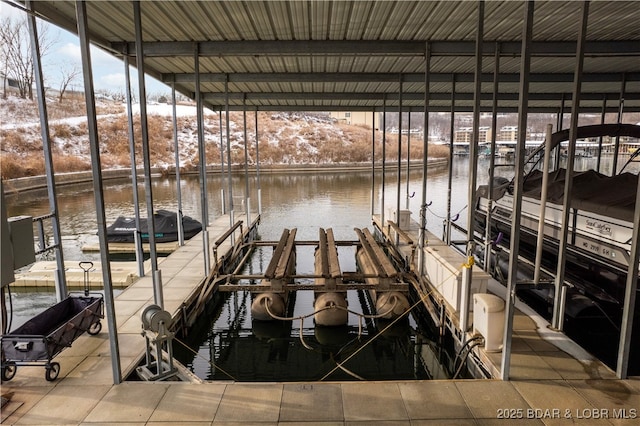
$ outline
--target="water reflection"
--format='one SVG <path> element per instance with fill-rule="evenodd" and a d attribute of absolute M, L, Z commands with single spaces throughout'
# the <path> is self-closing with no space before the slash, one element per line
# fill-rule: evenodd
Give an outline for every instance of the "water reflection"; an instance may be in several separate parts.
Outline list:
<path fill-rule="evenodd" d="M 418 328 L 413 321 L 406 318 L 393 324 L 368 320 L 357 326 L 349 325 L 334 327 L 313 326 L 313 320 L 271 321 L 250 320 L 251 293 L 238 292 L 225 295 L 218 295 L 210 314 L 210 323 L 205 315 L 185 342 L 180 341 L 173 350 L 177 358 L 202 379 L 210 380 L 264 381 L 355 380 L 442 379 L 447 378 L 442 367 L 430 371 L 433 360 L 423 360 L 421 346 L 426 344 L 423 329 Z M 299 290 L 293 297 L 289 315 L 296 317 L 295 312 L 312 312 L 313 293 Z M 366 307 L 365 295 L 355 291 L 348 296 L 350 309 L 361 310 Z M 183 344 L 187 344 L 192 349 L 187 349 Z"/>
<path fill-rule="evenodd" d="M 336 239 L 355 240 L 354 227 L 369 227 L 371 223 L 371 172 L 352 173 L 281 174 L 261 173 L 263 215 L 259 230 L 262 240 L 278 240 L 283 228 L 298 228 L 297 240 L 317 240 L 318 227 L 333 228 Z M 58 201 L 64 253 L 66 261 L 99 260 L 99 254 L 82 252 L 82 246 L 89 244 L 97 244 L 95 208 L 92 185 L 89 183 L 58 188 Z M 427 202 L 431 203 L 427 212 L 427 229 L 438 236 L 442 235 L 442 224 L 447 212 L 448 182 L 447 172 L 445 168 L 430 169 L 427 190 Z M 104 191 L 106 221 L 114 221 L 119 215 L 134 216 L 132 189 L 128 181 L 107 181 Z M 468 188 L 469 158 L 455 157 L 452 164 L 452 214 L 461 213 L 458 224 L 465 226 Z M 14 328 L 56 302 L 53 292 L 31 292 L 14 293 Z M 8 216 L 28 215 L 35 216 L 49 214 L 46 190 L 6 197 Z M 176 181 L 173 177 L 153 178 L 154 209 L 177 210 Z M 181 183 L 183 214 L 201 220 L 200 187 L 197 176 L 184 176 Z M 237 316 L 225 316 L 226 324 L 236 324 L 235 332 L 230 329 L 213 337 L 215 344 L 206 345 L 211 348 L 224 348 L 227 343 L 221 343 L 222 335 L 235 333 L 253 340 L 251 344 L 266 345 L 266 341 L 254 333 L 250 319 L 243 316 L 241 308 Z M 223 176 L 208 176 L 209 219 L 217 218 L 222 212 L 221 190 L 227 186 Z M 409 209 L 414 220 L 418 220 L 421 200 L 422 175 L 420 170 L 413 170 L 409 177 L 409 193 L 418 194 L 409 200 Z M 292 325 L 287 337 L 276 339 L 283 348 L 274 347 L 269 350 L 276 351 L 275 359 L 279 359 L 292 341 L 291 335 L 300 332 L 313 343 L 319 343 L 314 329 Z M 385 206 L 395 208 L 397 202 L 397 178 L 390 170 L 385 185 Z M 375 213 L 381 212 L 381 176 L 379 172 L 375 177 L 373 200 Z M 489 159 L 479 158 L 477 184 L 483 184 L 487 180 Z M 242 197 L 245 189 L 244 177 L 239 176 L 232 179 L 234 195 Z M 345 270 L 355 269 L 352 253 L 340 251 L 341 262 Z M 577 158 L 576 169 L 583 170 L 595 167 L 596 158 Z M 254 209 L 257 208 L 257 182 L 255 176 L 250 176 L 250 195 Z M 254 258 L 256 271 L 269 262 L 269 255 L 263 253 Z M 496 175 L 512 178 L 513 167 L 495 167 Z M 404 208 L 407 188 L 405 171 L 403 169 L 401 189 L 401 207 Z M 294 304 L 294 313 L 311 308 L 310 300 Z M 242 306 L 248 296 L 235 296 L 224 302 Z M 312 270 L 312 262 L 301 260 L 298 266 L 302 271 Z M 355 323 L 350 323 L 346 337 L 347 341 L 353 340 Z M 413 324 L 408 334 L 415 345 L 417 325 Z M 139 184 L 140 200 L 144 201 L 144 184 Z M 611 164 L 608 160 L 602 164 L 604 173 Z M 141 204 L 141 212 L 146 217 L 146 206 Z M 350 304 L 357 307 L 360 303 L 357 299 Z M 44 231 L 51 237 L 51 228 Z M 454 240 L 465 236 L 453 235 Z M 309 298 L 301 294 L 300 299 Z"/>

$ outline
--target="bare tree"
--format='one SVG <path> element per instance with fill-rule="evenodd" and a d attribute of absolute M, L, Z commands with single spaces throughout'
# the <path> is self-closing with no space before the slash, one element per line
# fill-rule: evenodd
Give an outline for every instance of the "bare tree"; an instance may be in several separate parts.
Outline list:
<path fill-rule="evenodd" d="M 33 99 L 34 67 L 34 63 L 31 51 L 31 46 L 29 32 L 26 18 L 20 19 L 15 19 L 10 16 L 2 18 L 0 25 L 0 38 L 1 54 L 0 59 L 5 76 L 5 85 L 3 95 L 6 98 L 6 80 L 9 78 L 15 81 L 20 97 L 25 98 Z M 38 25 L 38 41 L 40 48 L 40 54 L 43 58 L 55 43 L 48 33 L 48 27 L 43 25 Z"/>
<path fill-rule="evenodd" d="M 59 92 L 59 103 L 62 103 L 63 97 L 68 87 L 76 78 L 76 77 L 80 75 L 81 71 L 77 64 L 72 67 L 65 67 L 61 69 L 61 78 Z"/>

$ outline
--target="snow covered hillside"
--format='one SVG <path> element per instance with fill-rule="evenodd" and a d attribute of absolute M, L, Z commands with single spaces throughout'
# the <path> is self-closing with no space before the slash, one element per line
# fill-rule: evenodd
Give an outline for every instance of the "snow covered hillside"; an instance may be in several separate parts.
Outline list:
<path fill-rule="evenodd" d="M 319 164 L 371 162 L 371 129 L 364 126 L 348 125 L 334 122 L 327 113 L 258 112 L 259 157 L 261 164 Z M 0 101 L 0 126 L 2 179 L 44 174 L 41 133 L 36 102 L 12 97 Z M 54 155 L 54 169 L 58 172 L 90 170 L 90 156 L 86 119 L 83 115 L 83 99 L 72 99 L 60 104 L 55 101 L 48 102 L 49 125 Z M 129 136 L 126 105 L 101 99 L 97 105 L 102 168 L 130 167 Z M 171 105 L 155 103 L 147 105 L 151 165 L 168 170 L 175 168 L 174 142 Z M 198 165 L 198 149 L 196 111 L 195 105 L 176 105 L 180 168 L 193 171 Z M 225 117 L 216 112 L 205 110 L 204 134 L 207 165 L 221 164 L 221 138 L 225 163 L 227 158 Z M 233 164 L 245 164 L 243 113 L 233 111 L 230 115 L 229 137 Z M 255 164 L 256 156 L 255 114 L 247 112 L 247 155 L 249 164 Z M 141 167 L 141 138 L 138 104 L 134 108 L 134 121 L 137 162 Z M 412 158 L 422 158 L 421 144 L 412 143 Z M 387 147 L 387 158 L 394 158 L 395 143 Z M 219 129 L 222 120 L 222 135 Z M 380 144 L 381 136 L 375 141 Z M 378 145 L 376 152 L 382 151 Z"/>

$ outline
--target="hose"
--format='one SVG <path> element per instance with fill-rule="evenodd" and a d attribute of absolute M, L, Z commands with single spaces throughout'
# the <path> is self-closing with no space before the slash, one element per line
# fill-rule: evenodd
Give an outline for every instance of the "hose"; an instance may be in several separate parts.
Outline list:
<path fill-rule="evenodd" d="M 467 346 L 474 341 L 484 339 L 481 335 L 477 334 L 471 337 L 472 338 L 467 339 L 458 351 L 454 360 L 453 365 L 455 369 L 455 367 L 460 356 Z"/>
<path fill-rule="evenodd" d="M 469 355 L 474 348 L 482 344 L 483 343 L 479 341 L 469 346 L 468 350 L 465 355 L 464 359 L 461 362 L 455 373 L 452 378 L 452 379 L 456 379 L 459 374 L 461 371 L 467 360 Z M 455 362 L 454 365 L 455 367 Z"/>

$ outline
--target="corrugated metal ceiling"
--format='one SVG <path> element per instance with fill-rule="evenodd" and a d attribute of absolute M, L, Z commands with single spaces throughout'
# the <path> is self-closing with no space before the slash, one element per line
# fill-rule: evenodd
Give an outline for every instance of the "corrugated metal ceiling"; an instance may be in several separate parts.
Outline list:
<path fill-rule="evenodd" d="M 403 79 L 403 106 L 421 110 L 424 96 L 425 49 L 428 43 L 432 48 L 431 72 L 440 77 L 431 83 L 430 90 L 436 95 L 430 104 L 436 109 L 449 110 L 453 78 L 460 81 L 456 85 L 458 108 L 467 109 L 472 105 L 474 58 L 478 3 L 470 1 L 148 1 L 141 1 L 142 24 L 146 71 L 166 82 L 178 81 L 175 88 L 191 97 L 194 93 L 194 52 L 197 45 L 200 52 L 200 72 L 218 75 L 218 79 L 204 79 L 200 89 L 212 107 L 219 106 L 224 93 L 224 77 L 228 75 L 231 106 L 239 107 L 246 96 L 246 105 L 265 109 L 292 106 L 301 109 L 333 108 L 356 109 L 381 108 L 385 96 L 390 107 L 397 106 L 401 74 Z M 635 1 L 592 1 L 589 5 L 587 52 L 585 59 L 582 110 L 600 111 L 605 94 L 613 110 L 624 84 L 625 110 L 640 110 L 640 8 Z M 576 62 L 574 55 L 582 3 L 577 1 L 536 1 L 534 11 L 532 74 L 545 77 L 531 83 L 531 110 L 558 110 L 561 97 L 569 98 L 573 87 L 572 76 Z M 500 107 L 506 111 L 517 108 L 518 83 L 512 79 L 520 70 L 519 44 L 522 37 L 525 3 L 520 1 L 487 1 L 485 5 L 483 73 L 494 72 L 494 48 L 501 48 L 500 73 L 506 78 L 500 85 Z M 118 55 L 134 53 L 135 33 L 133 4 L 125 1 L 89 1 L 87 7 L 89 19 L 88 26 L 93 41 Z M 37 1 L 34 6 L 36 12 L 53 23 L 73 31 L 75 27 L 75 1 Z M 484 108 L 491 106 L 492 83 L 490 78 L 482 84 Z M 378 74 L 398 74 L 392 82 Z M 351 81 L 342 74 L 357 73 Z"/>

